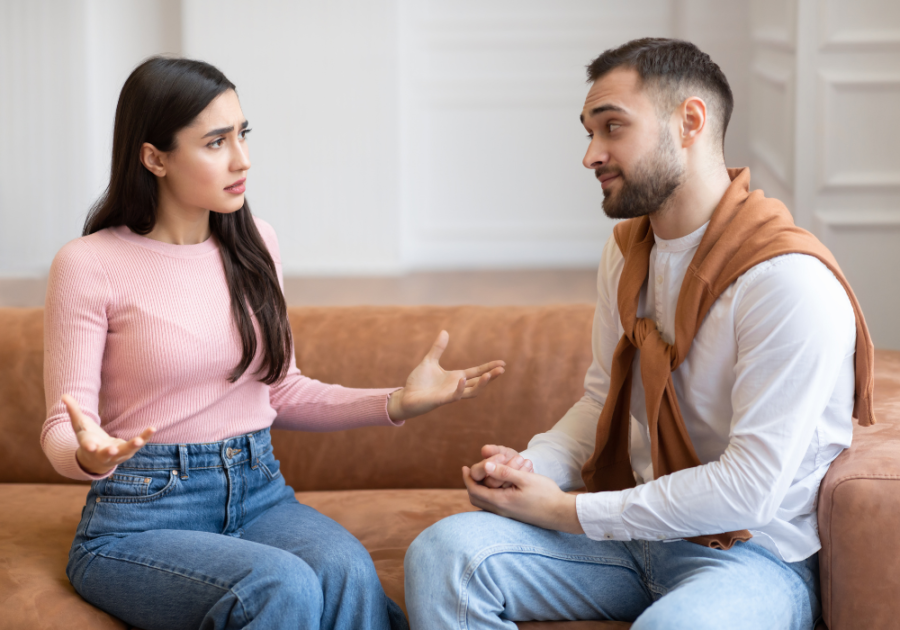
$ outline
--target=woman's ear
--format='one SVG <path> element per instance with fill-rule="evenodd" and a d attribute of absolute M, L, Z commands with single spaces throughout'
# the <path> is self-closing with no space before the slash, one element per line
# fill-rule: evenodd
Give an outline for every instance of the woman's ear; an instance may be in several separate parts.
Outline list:
<path fill-rule="evenodd" d="M 149 143 L 144 143 L 141 147 L 140 158 L 144 167 L 153 174 L 158 177 L 165 177 L 166 173 L 166 165 L 165 154 Z"/>
<path fill-rule="evenodd" d="M 700 97 L 691 97 L 683 102 L 680 109 L 681 119 L 681 135 L 682 147 L 686 148 L 694 144 L 704 130 L 707 119 L 707 109 L 706 104 Z"/>

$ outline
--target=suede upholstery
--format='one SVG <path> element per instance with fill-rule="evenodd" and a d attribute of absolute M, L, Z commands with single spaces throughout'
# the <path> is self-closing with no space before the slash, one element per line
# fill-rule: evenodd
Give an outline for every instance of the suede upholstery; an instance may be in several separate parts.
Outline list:
<path fill-rule="evenodd" d="M 408 545 L 421 530 L 447 515 L 470 509 L 460 476 L 460 466 L 476 461 L 482 443 L 501 443 L 522 449 L 533 434 L 548 429 L 583 393 L 582 380 L 590 359 L 591 306 L 561 305 L 545 307 L 371 307 L 290 309 L 298 363 L 305 374 L 324 381 L 359 387 L 400 385 L 442 327 L 452 336 L 441 364 L 458 368 L 498 358 L 508 361 L 508 372 L 477 399 L 450 405 L 399 429 L 368 428 L 336 433 L 272 432 L 285 479 L 298 491 L 298 499 L 340 522 L 368 548 L 388 595 L 403 604 L 402 562 Z M 126 628 L 124 624 L 84 602 L 69 585 L 64 572 L 68 550 L 88 488 L 84 484 L 62 478 L 50 467 L 38 444 L 44 412 L 42 377 L 42 309 L 0 309 L 0 428 L 5 438 L 0 444 L 0 597 L 0 626 L 7 628 Z M 839 457 L 824 480 L 819 504 L 825 613 L 831 629 L 894 627 L 900 608 L 893 595 L 900 591 L 900 566 L 892 536 L 900 501 L 900 352 L 877 352 L 875 404 L 879 425 L 856 429 L 853 448 Z M 629 627 L 615 622 L 522 622 L 521 630 L 597 630 Z"/>

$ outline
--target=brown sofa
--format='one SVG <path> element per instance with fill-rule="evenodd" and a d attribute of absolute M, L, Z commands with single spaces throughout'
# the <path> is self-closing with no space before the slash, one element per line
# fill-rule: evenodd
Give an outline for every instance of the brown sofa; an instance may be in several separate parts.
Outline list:
<path fill-rule="evenodd" d="M 548 429 L 582 394 L 582 380 L 590 359 L 591 306 L 560 305 L 544 307 L 406 307 L 298 308 L 290 310 L 299 366 L 308 376 L 349 386 L 368 387 L 400 385 L 442 327 L 451 332 L 451 342 L 442 362 L 446 367 L 462 367 L 501 357 L 508 362 L 507 374 L 477 399 L 448 406 L 398 429 L 372 428 L 329 434 L 275 432 L 275 452 L 282 462 L 282 470 L 301 500 L 337 520 L 361 540 L 370 552 L 388 595 L 403 603 L 402 564 L 406 548 L 423 528 L 452 513 L 471 509 L 461 482 L 460 466 L 476 461 L 483 443 L 501 443 L 522 449 L 533 434 Z M 70 586 L 63 570 L 88 487 L 55 474 L 39 447 L 39 436 L 45 413 L 42 380 L 42 309 L 0 309 L 0 528 L 0 627 L 11 629 L 62 628 L 125 628 L 125 624 L 82 601 Z M 856 429 L 853 447 L 834 463 L 823 484 L 818 508 L 823 547 L 821 558 L 825 621 L 831 630 L 895 628 L 900 624 L 900 542 L 895 533 L 900 519 L 900 352 L 877 352 L 876 427 Z M 528 622 L 519 628 L 581 630 L 629 626 L 611 622 Z"/>

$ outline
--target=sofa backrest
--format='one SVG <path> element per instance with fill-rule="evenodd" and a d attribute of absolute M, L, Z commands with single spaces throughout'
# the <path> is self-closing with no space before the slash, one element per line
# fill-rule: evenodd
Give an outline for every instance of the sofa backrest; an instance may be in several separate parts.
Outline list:
<path fill-rule="evenodd" d="M 477 462 L 482 444 L 501 443 L 522 450 L 532 435 L 550 428 L 583 393 L 583 377 L 591 359 L 590 338 L 593 307 L 586 305 L 556 305 L 544 307 L 330 307 L 289 309 L 298 365 L 306 376 L 351 387 L 399 387 L 428 350 L 441 328 L 450 331 L 450 342 L 441 362 L 446 369 L 469 367 L 495 359 L 507 361 L 507 373 L 475 399 L 460 401 L 408 422 L 398 429 L 376 427 L 332 433 L 273 431 L 273 439 L 284 477 L 297 490 L 408 488 L 462 488 L 460 466 Z M 76 483 L 55 473 L 38 443 L 45 412 L 42 372 L 43 352 L 43 309 L 0 309 L 0 433 L 5 437 L 0 442 L 0 482 Z"/>

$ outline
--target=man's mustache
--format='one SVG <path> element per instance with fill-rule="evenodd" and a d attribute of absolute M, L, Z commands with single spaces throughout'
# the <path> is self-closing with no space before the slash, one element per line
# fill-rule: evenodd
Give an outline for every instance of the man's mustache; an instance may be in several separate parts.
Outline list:
<path fill-rule="evenodd" d="M 595 176 L 598 180 L 602 177 L 609 174 L 613 174 L 620 175 L 622 174 L 620 169 L 616 167 L 602 167 L 595 170 Z"/>

